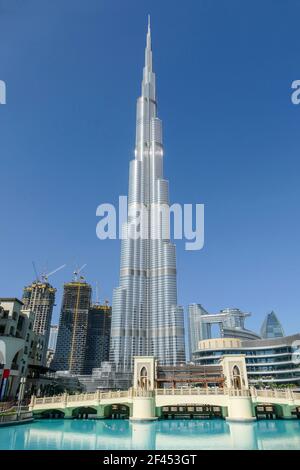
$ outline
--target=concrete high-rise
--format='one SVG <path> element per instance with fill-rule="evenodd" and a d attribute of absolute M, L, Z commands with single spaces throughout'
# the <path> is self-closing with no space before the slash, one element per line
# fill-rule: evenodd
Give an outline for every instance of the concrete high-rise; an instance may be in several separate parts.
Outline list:
<path fill-rule="evenodd" d="M 85 363 L 84 374 L 92 374 L 92 370 L 96 368 L 100 368 L 102 362 L 108 361 L 109 357 L 110 336 L 111 324 L 111 307 L 107 305 L 94 304 L 89 308 L 86 346 L 85 357 Z"/>
<path fill-rule="evenodd" d="M 22 301 L 24 305 L 24 310 L 31 310 L 34 314 L 34 319 L 33 330 L 36 334 L 44 336 L 45 340 L 45 345 L 47 346 L 49 340 L 51 321 L 54 303 L 55 303 L 55 296 L 56 290 L 52 285 L 47 282 L 36 281 L 24 288 Z M 43 364 L 46 365 L 46 356 L 47 348 L 45 348 L 43 356 Z"/>
<path fill-rule="evenodd" d="M 132 370 L 133 356 L 144 355 L 154 355 L 161 365 L 174 365 L 185 361 L 184 324 L 183 308 L 177 305 L 177 290 L 175 245 L 171 243 L 169 238 L 163 236 L 164 216 L 157 216 L 160 210 L 152 211 L 152 208 L 169 207 L 168 183 L 163 174 L 163 159 L 162 124 L 157 114 L 155 75 L 152 68 L 152 57 L 150 23 L 148 25 L 141 95 L 137 101 L 135 158 L 130 162 L 129 183 L 128 216 L 125 232 L 129 229 L 132 222 L 132 215 L 139 206 L 147 210 L 146 218 L 141 221 L 140 231 L 144 235 L 138 239 L 128 236 L 122 240 L 120 275 L 120 284 L 114 291 L 113 297 L 110 360 L 116 365 L 118 371 L 125 372 Z"/>
<path fill-rule="evenodd" d="M 64 290 L 59 324 L 59 328 L 55 354 L 51 365 L 54 370 L 66 370 L 73 374 L 84 374 L 86 344 L 87 336 L 89 310 L 91 302 L 91 296 L 92 290 L 90 285 L 85 282 L 80 280 L 64 284 Z"/>

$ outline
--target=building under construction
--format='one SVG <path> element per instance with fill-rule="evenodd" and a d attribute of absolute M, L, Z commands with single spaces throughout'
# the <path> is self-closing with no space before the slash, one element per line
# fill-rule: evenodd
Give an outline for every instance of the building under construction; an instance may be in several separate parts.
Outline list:
<path fill-rule="evenodd" d="M 88 325 L 86 346 L 84 374 L 91 375 L 93 369 L 101 367 L 101 362 L 108 361 L 109 357 L 110 338 L 111 318 L 111 307 L 107 304 L 102 305 L 98 304 L 95 304 L 90 307 L 88 317 Z"/>
<path fill-rule="evenodd" d="M 46 366 L 46 355 L 49 338 L 52 314 L 55 301 L 55 297 L 56 289 L 47 282 L 35 281 L 32 284 L 24 288 L 22 301 L 24 305 L 24 310 L 31 310 L 34 314 L 33 330 L 36 334 L 44 336 L 44 342 L 45 346 L 44 350 L 42 363 Z"/>
<path fill-rule="evenodd" d="M 82 280 L 72 282 L 64 284 L 64 290 L 59 325 L 59 329 L 55 354 L 52 364 L 52 368 L 56 370 L 67 370 L 72 374 L 80 375 L 85 373 L 85 355 L 87 338 L 89 310 L 90 308 L 92 291 L 91 286 Z"/>

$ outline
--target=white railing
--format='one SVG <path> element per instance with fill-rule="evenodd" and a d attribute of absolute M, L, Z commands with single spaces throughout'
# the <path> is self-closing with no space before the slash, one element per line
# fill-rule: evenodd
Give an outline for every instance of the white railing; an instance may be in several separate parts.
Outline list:
<path fill-rule="evenodd" d="M 23 412 L 19 414 L 17 413 L 6 414 L 0 415 L 0 424 L 22 421 L 33 418 L 32 417 L 32 412 Z"/>
<path fill-rule="evenodd" d="M 201 396 L 206 395 L 224 395 L 226 392 L 226 390 L 222 388 L 199 388 L 195 387 L 195 388 L 190 387 L 188 388 L 169 388 L 157 389 L 155 390 L 155 394 L 159 396 L 164 395 L 162 396 L 166 396 L 191 395 Z"/>
<path fill-rule="evenodd" d="M 250 391 L 247 389 L 228 389 L 228 395 L 232 397 L 249 397 L 250 395 Z"/>
<path fill-rule="evenodd" d="M 191 387 L 186 388 L 168 388 L 156 389 L 152 391 L 131 388 L 127 391 L 112 391 L 104 392 L 98 391 L 91 393 L 87 393 L 71 395 L 65 394 L 56 396 L 37 398 L 32 396 L 30 405 L 32 409 L 41 405 L 53 405 L 63 408 L 76 403 L 85 402 L 93 402 L 99 404 L 104 400 L 112 399 L 116 400 L 123 398 L 131 399 L 135 397 L 175 396 L 222 396 L 226 395 L 230 397 L 251 397 L 254 399 L 273 399 L 300 400 L 300 392 L 288 389 L 280 390 L 259 390 L 252 387 L 250 390 L 246 389 L 241 390 L 230 388 L 223 388 L 213 387 L 209 388 Z"/>
<path fill-rule="evenodd" d="M 132 388 L 130 396 L 131 395 L 133 397 L 145 397 L 145 398 L 149 397 L 153 397 L 155 395 L 155 391 L 153 390 L 134 389 L 133 390 Z"/>
<path fill-rule="evenodd" d="M 68 404 L 82 402 L 89 402 L 94 401 L 99 402 L 104 399 L 109 399 L 126 398 L 132 396 L 130 391 L 114 391 L 104 392 L 96 391 L 98 392 L 79 394 L 71 395 L 65 394 L 56 396 L 36 398 L 37 397 L 32 396 L 30 406 L 42 405 L 53 404 L 63 404 L 63 406 L 67 406 Z"/>
<path fill-rule="evenodd" d="M 252 389 L 250 394 L 254 397 L 263 398 L 275 398 L 273 399 L 281 398 L 291 400 L 300 400 L 300 392 L 291 390 L 291 389 L 286 388 L 288 389 L 280 390 L 266 390 Z"/>

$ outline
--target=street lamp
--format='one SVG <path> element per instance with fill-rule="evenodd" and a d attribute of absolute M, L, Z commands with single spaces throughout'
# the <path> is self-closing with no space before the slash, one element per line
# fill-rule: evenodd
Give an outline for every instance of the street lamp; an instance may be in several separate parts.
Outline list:
<path fill-rule="evenodd" d="M 21 411 L 22 402 L 24 395 L 26 379 L 26 377 L 21 377 L 20 383 L 20 387 L 18 396 L 17 411 L 17 419 L 19 420 L 20 415 Z"/>

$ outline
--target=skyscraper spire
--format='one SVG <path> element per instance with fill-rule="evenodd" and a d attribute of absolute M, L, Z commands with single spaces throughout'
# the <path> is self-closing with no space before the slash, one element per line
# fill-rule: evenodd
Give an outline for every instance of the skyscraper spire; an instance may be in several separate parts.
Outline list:
<path fill-rule="evenodd" d="M 151 50 L 151 34 L 150 19 L 150 15 L 148 15 L 148 26 L 146 42 L 146 48 L 150 50 Z"/>
<path fill-rule="evenodd" d="M 148 27 L 146 39 L 145 58 L 145 64 L 143 74 L 142 92 L 142 96 L 149 97 L 155 99 L 155 75 L 152 70 L 152 56 L 151 39 L 150 18 L 150 14 L 148 17 Z"/>
<path fill-rule="evenodd" d="M 157 116 L 157 109 L 155 85 L 155 75 L 152 69 L 152 60 L 150 18 L 148 18 L 148 25 L 141 95 L 137 101 L 135 158 L 130 162 L 128 207 L 130 212 L 138 206 L 147 207 L 147 214 L 141 223 L 140 233 L 148 232 L 148 238 L 126 238 L 122 240 L 120 273 L 120 284 L 114 291 L 113 299 L 110 360 L 117 365 L 117 371 L 128 372 L 132 369 L 133 357 L 140 355 L 154 355 L 163 365 L 175 365 L 185 361 L 183 308 L 177 305 L 176 259 L 175 245 L 160 235 L 154 239 L 150 234 L 162 234 L 165 221 L 151 213 L 152 207 L 169 206 L 168 189 L 168 181 L 164 178 L 163 163 L 162 122 Z M 129 215 L 127 227 L 131 220 Z"/>

